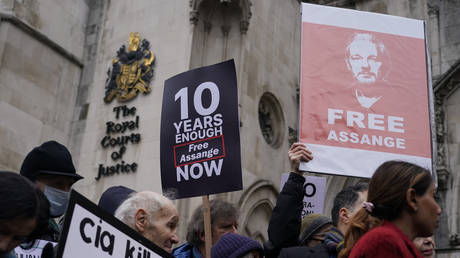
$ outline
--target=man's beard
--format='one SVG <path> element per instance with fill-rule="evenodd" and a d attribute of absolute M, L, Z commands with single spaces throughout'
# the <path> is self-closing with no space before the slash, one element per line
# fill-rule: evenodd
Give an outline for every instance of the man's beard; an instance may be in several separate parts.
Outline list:
<path fill-rule="evenodd" d="M 382 98 L 382 96 L 372 97 L 365 96 L 363 92 L 361 90 L 357 89 L 355 89 L 355 95 L 356 99 L 362 107 L 369 109 L 378 101 Z"/>

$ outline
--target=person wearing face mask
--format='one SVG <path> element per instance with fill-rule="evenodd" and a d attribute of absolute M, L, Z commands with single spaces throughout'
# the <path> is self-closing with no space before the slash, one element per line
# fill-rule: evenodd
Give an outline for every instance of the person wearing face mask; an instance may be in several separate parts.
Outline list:
<path fill-rule="evenodd" d="M 33 182 L 44 194 L 47 198 L 50 204 L 50 217 L 48 225 L 48 230 L 33 241 L 26 243 L 22 243 L 19 248 L 30 251 L 30 248 L 35 248 L 42 245 L 46 245 L 49 242 L 58 242 L 60 234 L 60 227 L 55 220 L 63 215 L 66 211 L 72 185 L 83 177 L 77 174 L 72 159 L 71 154 L 65 146 L 55 141 L 48 141 L 33 149 L 25 158 L 21 167 L 20 174 Z"/>

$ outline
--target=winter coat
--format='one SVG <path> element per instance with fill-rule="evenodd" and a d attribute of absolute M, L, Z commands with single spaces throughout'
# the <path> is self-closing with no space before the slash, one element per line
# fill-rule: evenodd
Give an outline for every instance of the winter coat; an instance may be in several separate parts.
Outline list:
<path fill-rule="evenodd" d="M 269 240 L 264 244 L 265 256 L 268 258 L 273 258 L 278 257 L 281 249 L 284 248 L 293 247 L 298 245 L 298 239 L 301 227 L 301 214 L 303 207 L 304 189 L 305 177 L 302 176 L 295 173 L 290 173 L 288 179 L 278 197 L 277 202 L 269 222 L 268 233 Z"/>
<path fill-rule="evenodd" d="M 282 249 L 280 253 L 279 258 L 320 258 L 324 257 L 325 258 L 329 258 L 330 256 L 327 248 L 325 244 L 320 244 L 320 245 L 313 247 L 302 246 L 286 248 Z"/>
<path fill-rule="evenodd" d="M 409 258 L 413 257 L 418 258 L 422 258 L 422 256 L 408 236 L 392 223 L 387 221 L 385 221 L 382 225 L 372 229 L 361 237 L 353 247 L 349 256 L 349 258 L 364 258 L 368 257 L 377 258 L 385 258 L 389 257 L 396 258 Z"/>

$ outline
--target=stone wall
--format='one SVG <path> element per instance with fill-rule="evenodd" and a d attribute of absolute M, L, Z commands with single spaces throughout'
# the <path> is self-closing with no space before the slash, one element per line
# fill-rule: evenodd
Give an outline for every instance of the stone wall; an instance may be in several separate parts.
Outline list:
<path fill-rule="evenodd" d="M 2 122 L 0 126 L 0 140 L 3 144 L 0 148 L 0 168 L 18 171 L 25 156 L 32 148 L 49 139 L 55 139 L 65 144 L 69 144 L 70 128 L 69 119 L 72 115 L 78 87 L 82 65 L 80 61 L 83 49 L 81 43 L 84 38 L 85 23 L 88 7 L 84 1 L 54 1 L 50 0 L 36 1 L 13 1 L 5 0 L 0 2 L 0 118 Z"/>

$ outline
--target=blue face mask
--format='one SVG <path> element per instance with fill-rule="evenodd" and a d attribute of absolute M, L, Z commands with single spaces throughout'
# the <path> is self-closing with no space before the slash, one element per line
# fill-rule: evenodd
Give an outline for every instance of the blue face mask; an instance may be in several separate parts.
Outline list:
<path fill-rule="evenodd" d="M 52 187 L 46 186 L 45 185 L 45 189 L 44 193 L 50 203 L 50 213 L 51 217 L 57 217 L 61 216 L 65 213 L 67 206 L 69 200 L 70 192 L 63 191 Z"/>

